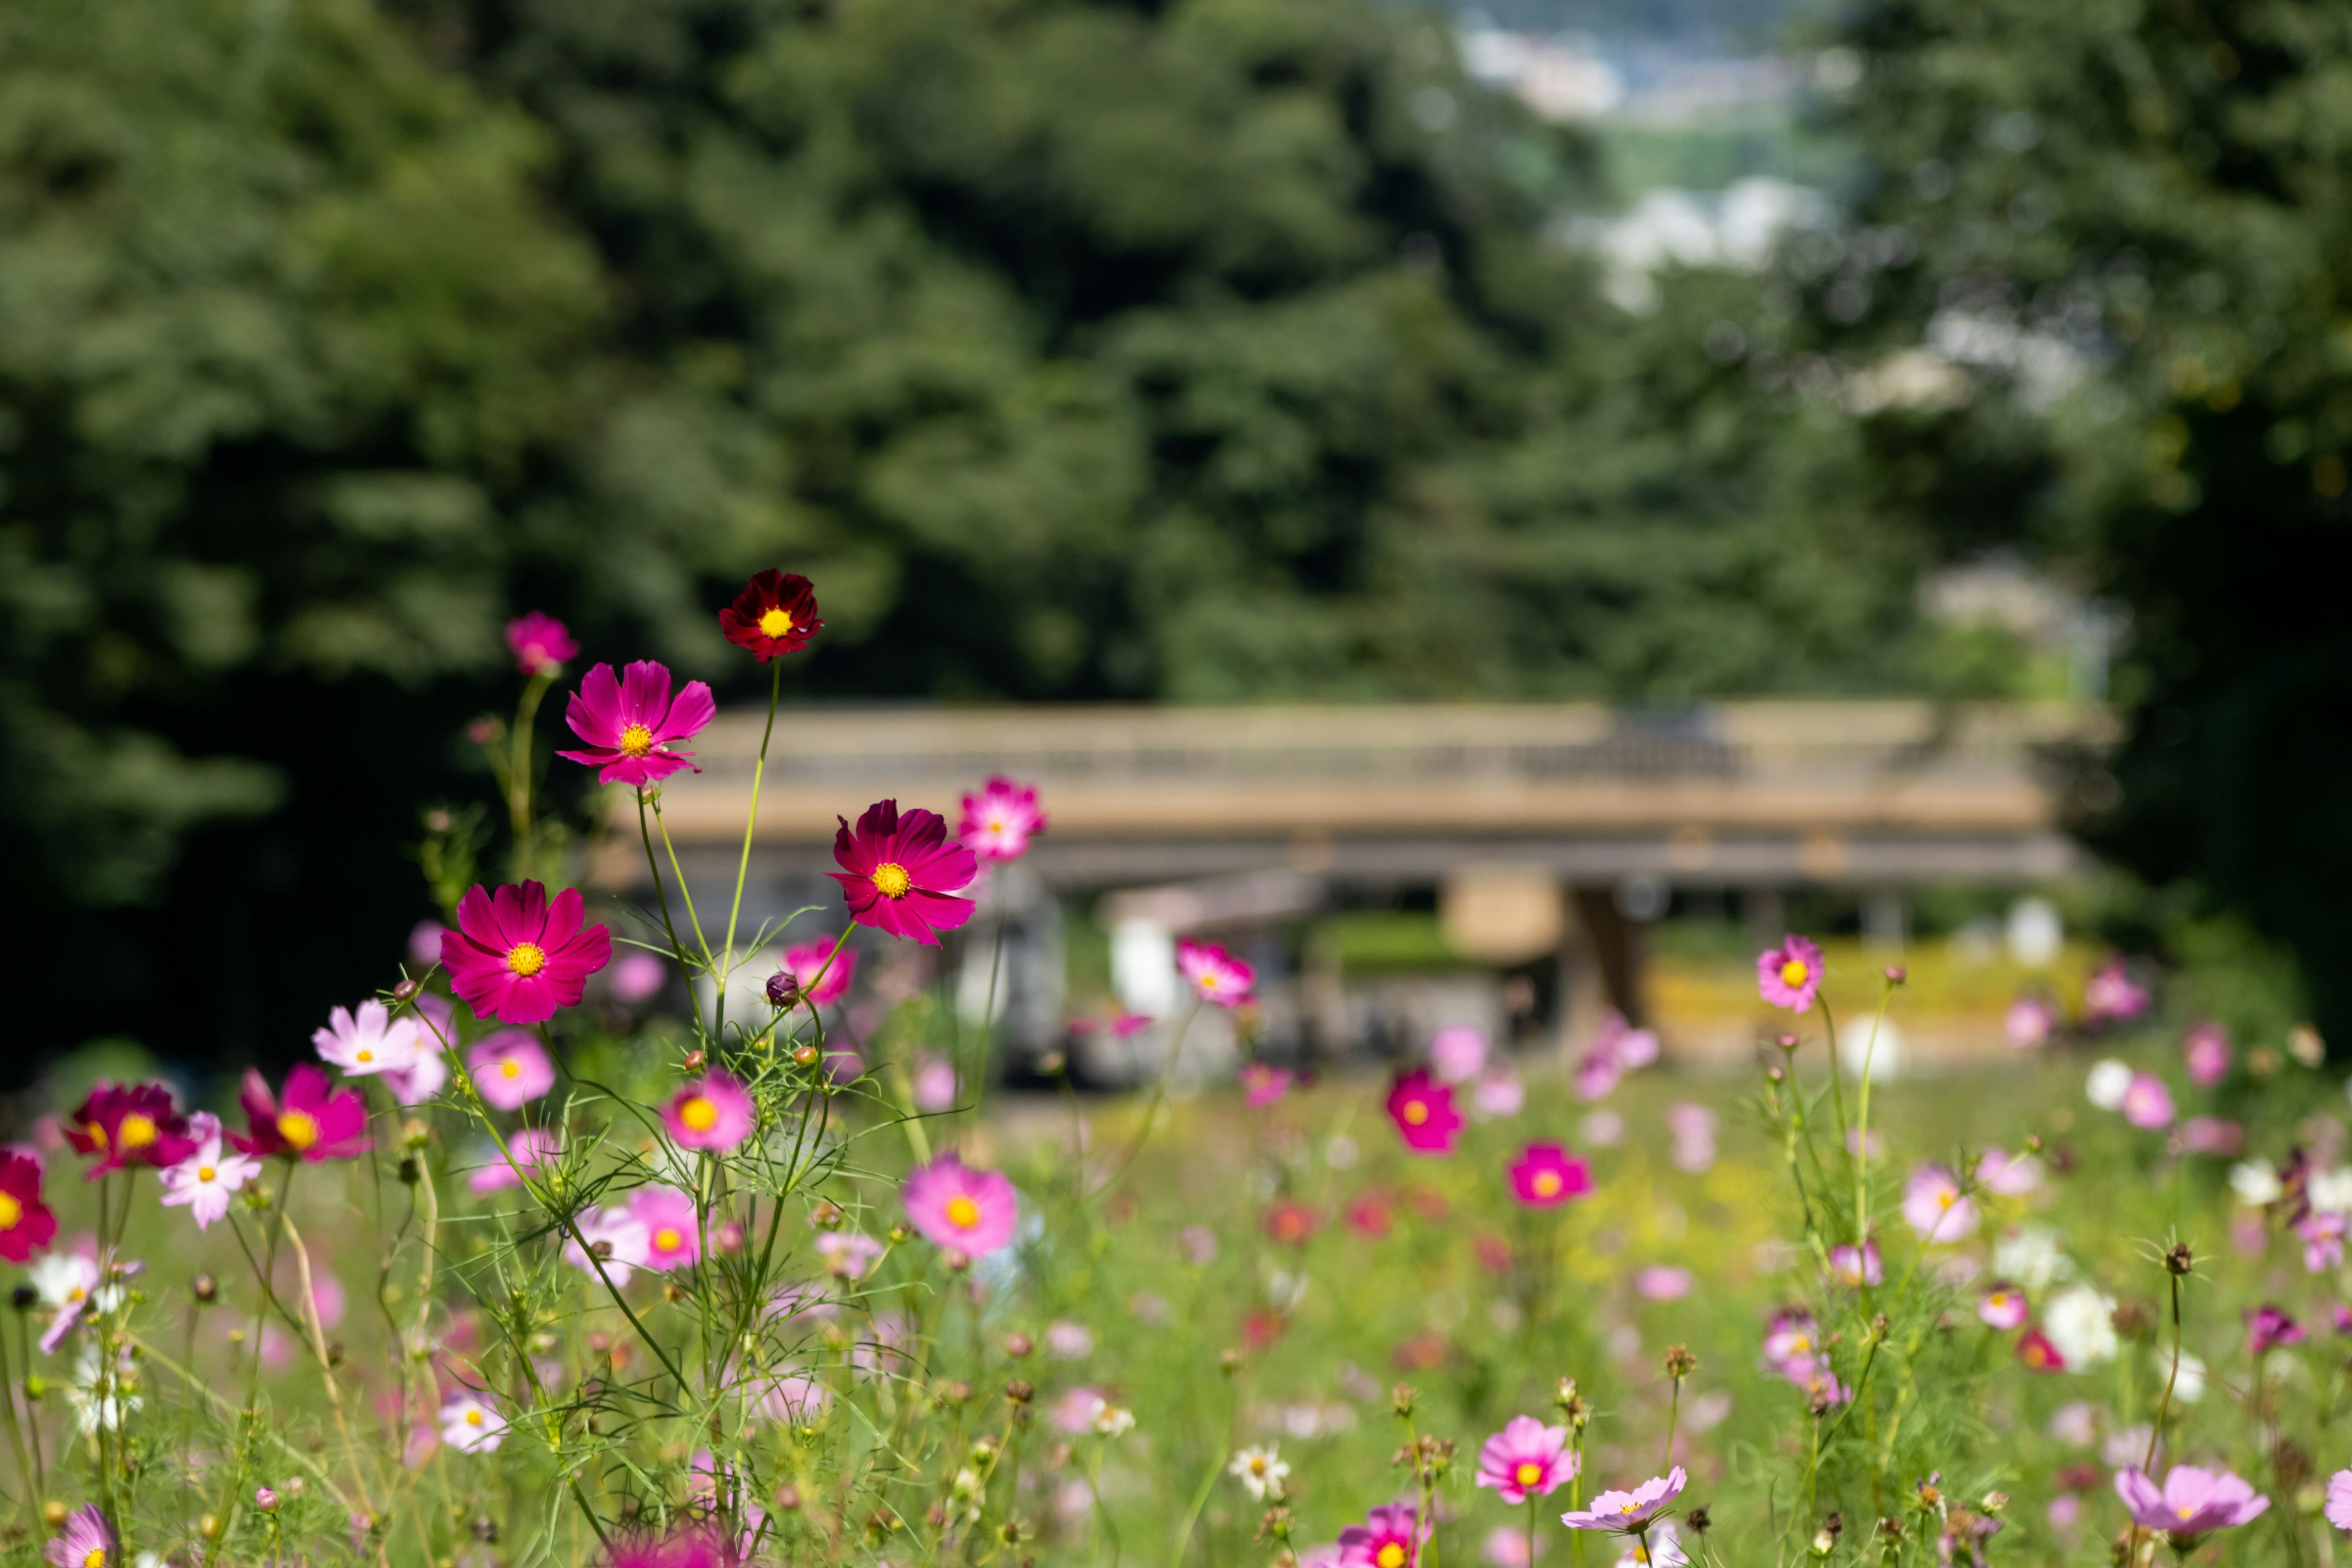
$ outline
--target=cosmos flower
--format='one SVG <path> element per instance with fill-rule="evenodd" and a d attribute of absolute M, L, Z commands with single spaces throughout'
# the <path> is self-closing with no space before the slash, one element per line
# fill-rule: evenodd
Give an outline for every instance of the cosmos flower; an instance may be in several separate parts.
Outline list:
<path fill-rule="evenodd" d="M 1502 1501 L 1515 1506 L 1549 1493 L 1567 1483 L 1578 1471 L 1578 1458 L 1570 1447 L 1570 1434 L 1566 1426 L 1549 1426 L 1530 1416 L 1514 1416 L 1502 1430 L 1490 1436 L 1480 1448 L 1475 1485 L 1496 1489 Z"/>
<path fill-rule="evenodd" d="M 1680 1545 L 1677 1532 L 1672 1520 L 1658 1521 L 1648 1532 L 1646 1548 L 1641 1538 L 1630 1536 L 1624 1541 L 1624 1549 L 1612 1568 L 1687 1568 L 1689 1559 Z"/>
<path fill-rule="evenodd" d="M 1858 1249 L 1852 1244 L 1843 1244 L 1832 1248 L 1830 1254 L 1831 1273 L 1837 1282 L 1851 1289 L 1882 1284 L 1885 1279 L 1883 1259 L 1874 1241 L 1867 1241 Z"/>
<path fill-rule="evenodd" d="M 1258 1061 L 1244 1064 L 1239 1074 L 1246 1104 L 1254 1108 L 1261 1108 L 1278 1102 L 1289 1089 L 1297 1076 L 1291 1069 Z"/>
<path fill-rule="evenodd" d="M 408 1107 L 432 1100 L 447 1082 L 449 1071 L 446 1051 L 420 1026 L 418 1048 L 406 1066 L 389 1068 L 379 1077 L 396 1102 Z"/>
<path fill-rule="evenodd" d="M 753 653 L 756 662 L 766 663 L 779 655 L 801 650 L 822 625 L 810 579 L 769 568 L 754 574 L 735 600 L 718 614 L 721 630 L 729 641 Z"/>
<path fill-rule="evenodd" d="M 1768 1327 L 1761 1349 L 1767 1364 L 1780 1375 L 1802 1384 L 1812 1376 L 1820 1363 L 1821 1343 L 1817 1321 L 1807 1312 L 1790 1310 L 1777 1313 Z"/>
<path fill-rule="evenodd" d="M 383 1003 L 372 999 L 362 1002 L 355 1013 L 338 1005 L 331 1011 L 329 1024 L 314 1032 L 311 1044 L 320 1058 L 341 1070 L 345 1076 L 369 1076 L 410 1066 L 425 1043 L 418 1021 L 410 1016 L 393 1020 Z"/>
<path fill-rule="evenodd" d="M 1251 965 L 1234 957 L 1222 945 L 1200 942 L 1186 939 L 1179 942 L 1177 952 L 1177 969 L 1202 1001 L 1227 1007 L 1236 1007 L 1249 1000 L 1256 974 Z"/>
<path fill-rule="evenodd" d="M 1096 1345 L 1093 1332 L 1083 1324 L 1066 1320 L 1058 1320 L 1049 1324 L 1045 1336 L 1045 1342 L 1049 1352 L 1061 1359 L 1082 1359 L 1091 1354 Z"/>
<path fill-rule="evenodd" d="M 1474 1026 L 1456 1024 L 1439 1029 L 1429 1043 L 1430 1064 L 1437 1078 L 1450 1084 L 1461 1084 L 1474 1078 L 1485 1068 L 1490 1049 L 1485 1032 Z"/>
<path fill-rule="evenodd" d="M 2210 1471 L 2188 1466 L 2174 1466 L 2167 1475 L 2160 1491 L 2150 1479 L 2136 1468 L 2120 1470 L 2115 1479 L 2116 1490 L 2137 1525 L 2164 1532 L 2177 1551 L 2185 1554 L 2197 1539 L 2216 1530 L 2246 1524 L 2267 1510 L 2270 1499 L 2256 1493 L 2248 1483 L 2229 1471 Z"/>
<path fill-rule="evenodd" d="M 1018 1218 L 1018 1201 L 1012 1183 L 1000 1173 L 971 1170 L 952 1152 L 947 1152 L 908 1173 L 901 1195 L 912 1225 L 928 1241 L 973 1260 L 997 1250 L 1012 1242 Z"/>
<path fill-rule="evenodd" d="M 1681 1493 L 1688 1480 L 1683 1468 L 1675 1465 L 1666 1476 L 1643 1482 L 1631 1492 L 1606 1489 L 1596 1496 L 1589 1509 L 1562 1514 L 1561 1521 L 1570 1529 L 1613 1531 L 1630 1532 L 1648 1527 Z"/>
<path fill-rule="evenodd" d="M 2005 1331 L 2023 1326 L 2028 1317 L 2030 1309 L 2026 1295 L 2016 1287 L 2008 1283 L 1996 1281 L 1981 1292 L 1976 1311 L 1983 1323 L 1998 1331 Z"/>
<path fill-rule="evenodd" d="M 439 1412 L 442 1440 L 462 1453 L 487 1453 L 495 1451 L 502 1440 L 506 1425 L 485 1400 L 466 1390 L 452 1393 L 444 1400 Z"/>
<path fill-rule="evenodd" d="M 915 1056 L 910 1083 L 911 1100 L 916 1110 L 923 1114 L 942 1114 L 954 1110 L 960 1098 L 959 1076 L 953 1062 L 944 1057 L 921 1051 Z"/>
<path fill-rule="evenodd" d="M 845 818 L 840 818 L 834 856 L 843 870 L 827 874 L 843 887 L 852 921 L 929 945 L 939 945 L 939 932 L 963 926 L 974 911 L 972 900 L 954 895 L 971 884 L 978 870 L 973 852 L 947 838 L 944 821 L 936 813 L 918 808 L 901 815 L 894 799 L 872 804 L 862 815 L 854 834 Z"/>
<path fill-rule="evenodd" d="M 2329 1522 L 2339 1529 L 2352 1531 L 2352 1468 L 2333 1473 L 2327 1482 L 2324 1512 Z"/>
<path fill-rule="evenodd" d="M 672 1141 L 682 1148 L 698 1151 L 723 1152 L 736 1148 L 751 1136 L 756 1121 L 756 1109 L 751 1095 L 732 1075 L 721 1068 L 715 1068 L 682 1086 L 663 1110 L 664 1124 Z"/>
<path fill-rule="evenodd" d="M 1964 1194 L 1960 1182 L 1949 1168 L 1937 1163 L 1923 1163 L 1916 1169 L 1906 1184 L 1902 1205 L 1903 1217 L 1924 1240 L 1935 1243 L 1953 1243 L 1973 1233 L 1979 1219 L 1972 1200 Z"/>
<path fill-rule="evenodd" d="M 232 1196 L 263 1169 L 258 1161 L 244 1155 L 224 1152 L 221 1123 L 209 1112 L 196 1112 L 191 1119 L 191 1128 L 197 1145 L 189 1158 L 160 1173 L 164 1194 L 161 1201 L 165 1206 L 186 1205 L 201 1231 L 226 1215 Z"/>
<path fill-rule="evenodd" d="M 1759 994 L 1766 1003 L 1801 1014 L 1811 1009 L 1822 978 L 1822 953 L 1815 942 L 1794 933 L 1785 935 L 1780 945 L 1759 953 L 1756 963 Z"/>
<path fill-rule="evenodd" d="M 1254 1500 L 1265 1500 L 1270 1493 L 1279 1498 L 1283 1482 L 1290 1473 L 1290 1466 L 1279 1458 L 1277 1444 L 1265 1447 L 1245 1447 L 1237 1452 L 1227 1468 L 1229 1473 L 1240 1480 Z"/>
<path fill-rule="evenodd" d="M 2146 1073 L 2136 1073 L 2127 1087 L 2117 1108 L 2131 1125 L 2147 1131 L 2160 1130 L 2170 1125 L 2175 1117 L 2175 1107 L 2168 1086 L 2159 1079 Z"/>
<path fill-rule="evenodd" d="M 120 1568 L 118 1537 L 106 1515 L 96 1505 L 86 1505 L 68 1516 L 58 1534 L 44 1545 L 44 1556 L 56 1568 Z"/>
<path fill-rule="evenodd" d="M 1415 1568 L 1420 1549 L 1432 1534 L 1432 1524 L 1418 1521 L 1416 1507 L 1411 1503 L 1396 1503 L 1371 1510 L 1364 1524 L 1349 1526 L 1341 1531 L 1338 1541 L 1339 1568 Z"/>
<path fill-rule="evenodd" d="M 2258 1355 L 2278 1346 L 2299 1342 L 2307 1337 L 2305 1330 L 2283 1310 L 2272 1304 L 2267 1303 L 2244 1312 L 2249 1347 L 2252 1353 Z"/>
<path fill-rule="evenodd" d="M 324 1073 L 309 1063 L 297 1064 L 289 1073 L 281 1094 L 274 1095 L 258 1072 L 248 1068 L 239 1095 L 249 1121 L 246 1134 L 230 1134 L 230 1142 L 243 1153 L 264 1158 L 275 1155 L 310 1163 L 357 1157 L 370 1147 L 365 1103 L 355 1090 L 333 1089 Z"/>
<path fill-rule="evenodd" d="M 515 659 L 518 670 L 527 678 L 556 673 L 562 665 L 577 657 L 580 648 L 563 623 L 540 611 L 532 611 L 508 622 L 504 633 L 506 643 Z"/>
<path fill-rule="evenodd" d="M 580 1237 L 565 1244 L 564 1259 L 593 1276 L 601 1272 L 616 1289 L 626 1283 L 635 1268 L 647 1266 L 650 1243 L 646 1227 L 627 1205 L 583 1210 L 574 1220 Z"/>
<path fill-rule="evenodd" d="M 100 1156 L 85 1173 L 90 1180 L 135 1163 L 161 1168 L 180 1163 L 194 1148 L 185 1116 L 177 1108 L 171 1091 L 159 1082 L 125 1086 L 100 1080 L 67 1121 L 63 1130 L 69 1144 L 79 1152 Z"/>
<path fill-rule="evenodd" d="M 630 1202 L 630 1215 L 646 1230 L 645 1267 L 657 1272 L 695 1265 L 701 1257 L 701 1245 L 694 1200 L 675 1187 L 653 1185 L 639 1189 Z"/>
<path fill-rule="evenodd" d="M 2314 1212 L 2296 1225 L 2295 1230 L 2304 1246 L 2304 1256 L 2307 1272 L 2317 1274 L 2339 1266 L 2344 1262 L 2347 1216 L 2339 1213 Z"/>
<path fill-rule="evenodd" d="M 1554 1207 L 1591 1193 L 1593 1186 L 1587 1162 L 1554 1143 L 1536 1143 L 1528 1145 L 1507 1171 L 1514 1195 L 1521 1204 L 1535 1207 Z"/>
<path fill-rule="evenodd" d="M 2127 1021 L 2146 1012 L 2152 1002 L 2149 991 L 2132 983 L 2121 956 L 2110 955 L 2085 983 L 2084 1004 L 2084 1022 L 2092 1025 Z"/>
<path fill-rule="evenodd" d="M 1263 1218 L 1264 1228 L 1269 1238 L 1280 1244 L 1294 1247 L 1304 1246 L 1321 1227 L 1323 1215 L 1314 1207 L 1289 1198 L 1280 1198 L 1269 1205 Z"/>
<path fill-rule="evenodd" d="M 633 1005 L 643 1003 L 657 995 L 668 983 L 668 966 L 659 958 L 640 949 L 625 952 L 614 963 L 608 981 L 614 998 L 625 1005 Z"/>
<path fill-rule="evenodd" d="M 506 1137 L 506 1153 L 502 1156 L 493 1148 L 485 1161 L 468 1178 L 469 1190 L 479 1195 L 522 1185 L 525 1172 L 540 1169 L 557 1162 L 561 1152 L 559 1139 L 551 1130 L 541 1128 L 523 1128 Z"/>
<path fill-rule="evenodd" d="M 1058 1430 L 1075 1436 L 1093 1430 L 1101 1413 L 1110 1407 L 1108 1399 L 1100 1388 L 1088 1384 L 1078 1384 L 1067 1389 L 1048 1410 L 1048 1421 Z"/>
<path fill-rule="evenodd" d="M 2045 1044 L 2056 1031 L 2060 1021 L 2055 1009 L 2049 1002 L 2038 996 L 2022 996 L 2012 1003 L 2005 1015 L 2004 1031 L 2008 1045 L 2016 1049 L 2033 1049 Z"/>
<path fill-rule="evenodd" d="M 734 1568 L 740 1555 L 720 1531 L 707 1525 L 691 1525 L 667 1534 L 625 1534 L 615 1538 L 602 1559 L 602 1568 Z"/>
<path fill-rule="evenodd" d="M 560 757 L 598 769 L 599 782 L 643 788 L 692 766 L 692 752 L 677 749 L 676 742 L 694 737 L 717 716 L 710 687 L 699 680 L 689 681 L 672 698 L 672 673 L 658 662 L 636 660 L 617 678 L 610 664 L 594 665 L 568 702 L 566 721 L 585 749 L 556 752 Z"/>
<path fill-rule="evenodd" d="M 803 1000 L 815 1006 L 828 1006 L 848 994 L 857 964 L 857 952 L 852 947 L 843 944 L 836 954 L 834 939 L 823 939 L 785 948 L 778 954 L 779 974 L 790 977 L 794 1005 Z M 772 1001 L 775 993 L 772 981 Z"/>
<path fill-rule="evenodd" d="M 765 1385 L 759 1402 L 761 1412 L 769 1418 L 790 1425 L 803 1425 L 813 1422 L 830 1405 L 831 1392 L 824 1383 L 803 1373 L 787 1373 L 774 1377 Z"/>
<path fill-rule="evenodd" d="M 824 1262 L 829 1274 L 839 1279 L 855 1279 L 863 1278 L 873 1263 L 882 1256 L 887 1247 L 880 1240 L 859 1232 L 836 1231 L 819 1233 L 814 1243 L 814 1248 Z"/>
<path fill-rule="evenodd" d="M 1046 817 L 1037 804 L 1037 791 L 998 774 L 990 778 L 979 794 L 962 795 L 958 837 L 963 845 L 982 859 L 1007 863 L 1024 854 L 1030 839 L 1046 829 Z"/>
<path fill-rule="evenodd" d="M 2184 1061 L 2191 1082 L 2200 1088 L 2211 1088 L 2227 1077 L 2233 1058 L 2227 1029 L 2218 1022 L 2207 1021 L 2196 1026 L 2188 1032 L 2182 1043 Z"/>
<path fill-rule="evenodd" d="M 2030 1153 L 2012 1154 L 1996 1145 L 1986 1149 L 1977 1167 L 1978 1183 L 1985 1190 L 2002 1196 L 2021 1196 L 2036 1189 L 2041 1184 L 2042 1173 L 2041 1163 Z"/>
<path fill-rule="evenodd" d="M 583 925 L 583 899 L 576 889 L 563 889 L 550 901 L 542 883 L 530 880 L 488 891 L 478 884 L 458 902 L 459 931 L 445 933 L 441 953 L 455 990 L 478 1015 L 513 1025 L 542 1022 L 580 1001 L 589 977 L 611 961 L 611 938 L 605 925 Z"/>
<path fill-rule="evenodd" d="M 1670 1266 L 1650 1265 L 1637 1270 L 1633 1279 L 1635 1291 L 1646 1300 L 1663 1301 L 1678 1300 L 1687 1295 L 1696 1281 L 1690 1270 Z"/>
<path fill-rule="evenodd" d="M 2085 1098 L 2096 1108 L 2107 1110 L 2119 1110 L 2137 1076 L 2128 1064 L 2115 1058 L 2105 1058 L 2095 1064 L 2085 1079 Z"/>
<path fill-rule="evenodd" d="M 38 1159 L 13 1150 L 0 1151 L 0 1258 L 21 1264 L 27 1261 L 35 1250 L 47 1247 L 56 1236 L 56 1218 L 43 1200 L 43 1166 Z"/>
<path fill-rule="evenodd" d="M 2120 1345 L 2113 1320 L 2116 1303 L 2113 1298 L 2089 1285 L 2075 1285 L 2048 1299 L 2042 1310 L 2041 1326 L 2049 1344 L 2058 1352 L 2065 1367 L 2077 1371 L 2115 1359 Z"/>
<path fill-rule="evenodd" d="M 1470 1085 L 1473 1113 L 1483 1121 L 1516 1116 L 1524 1110 L 1526 1096 L 1524 1085 L 1517 1076 L 1503 1068 L 1482 1073 Z"/>
<path fill-rule="evenodd" d="M 555 1071 L 551 1061 L 537 1038 L 521 1028 L 507 1028 L 486 1037 L 467 1049 L 466 1059 L 468 1073 L 478 1093 L 486 1103 L 500 1110 L 514 1110 L 547 1093 L 555 1084 Z"/>
<path fill-rule="evenodd" d="M 1465 1121 L 1455 1108 L 1452 1088 L 1434 1080 L 1427 1069 L 1414 1068 L 1398 1074 L 1386 1101 L 1386 1110 L 1408 1149 L 1418 1154 L 1451 1154 Z"/>

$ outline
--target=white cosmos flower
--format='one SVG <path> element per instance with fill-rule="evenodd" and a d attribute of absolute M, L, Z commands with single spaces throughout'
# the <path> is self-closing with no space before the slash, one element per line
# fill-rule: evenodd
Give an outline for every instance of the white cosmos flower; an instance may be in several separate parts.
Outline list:
<path fill-rule="evenodd" d="M 2269 1161 L 2258 1158 L 2240 1163 L 2231 1169 L 2228 1181 L 2242 1204 L 2261 1207 L 2276 1201 L 2284 1194 L 2284 1186 L 2274 1168 Z"/>
<path fill-rule="evenodd" d="M 329 1025 L 313 1032 L 313 1047 L 320 1058 L 350 1077 L 410 1069 L 417 1060 L 423 1041 L 422 1028 L 412 1016 L 394 1020 L 382 1002 L 371 1000 L 362 1003 L 356 1014 L 339 1006 L 331 1010 Z"/>
<path fill-rule="evenodd" d="M 2107 1058 L 2096 1063 L 2090 1071 L 2085 1085 L 2085 1096 L 2094 1106 L 2105 1110 L 2119 1110 L 2136 1075 L 2128 1064 L 2114 1058 Z"/>
<path fill-rule="evenodd" d="M 2115 1359 L 2120 1342 L 2111 1320 L 2116 1304 L 2113 1299 L 2089 1285 L 2075 1285 L 2051 1298 L 2043 1311 L 2042 1330 L 2059 1351 L 2070 1370 L 2080 1370 Z"/>
<path fill-rule="evenodd" d="M 1254 1500 L 1264 1500 L 1271 1490 L 1278 1492 L 1281 1483 L 1290 1472 L 1290 1467 L 1278 1458 L 1278 1446 L 1244 1447 L 1237 1452 L 1228 1468 L 1229 1472 L 1242 1482 Z"/>
<path fill-rule="evenodd" d="M 2024 1224 L 2005 1234 L 1994 1247 L 1992 1273 L 2032 1291 L 2073 1277 L 2074 1266 L 2063 1251 L 2063 1237 L 2047 1226 Z"/>
<path fill-rule="evenodd" d="M 440 1410 L 442 1439 L 451 1447 L 467 1453 L 495 1451 L 501 1442 L 506 1425 L 488 1403 L 468 1392 L 460 1391 L 446 1397 Z"/>
<path fill-rule="evenodd" d="M 2339 1167 L 2311 1174 L 2306 1184 L 2306 1193 L 2311 1207 L 2323 1212 L 2343 1214 L 2352 1213 L 2352 1168 Z"/>

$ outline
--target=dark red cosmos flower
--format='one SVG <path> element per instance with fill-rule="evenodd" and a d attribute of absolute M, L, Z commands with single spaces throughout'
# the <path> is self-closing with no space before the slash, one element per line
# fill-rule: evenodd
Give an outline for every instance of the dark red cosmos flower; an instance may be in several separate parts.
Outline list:
<path fill-rule="evenodd" d="M 753 653 L 758 662 L 767 662 L 777 655 L 800 650 L 822 626 L 810 581 L 805 577 L 768 569 L 754 575 L 734 603 L 719 613 L 723 634 L 731 642 Z"/>
<path fill-rule="evenodd" d="M 13 1151 L 0 1153 L 0 1258 L 20 1264 L 27 1261 L 34 1250 L 46 1247 L 56 1235 L 57 1221 L 42 1199 L 43 1169 L 39 1160 Z"/>
<path fill-rule="evenodd" d="M 370 1147 L 364 1100 L 352 1090 L 336 1091 L 320 1068 L 302 1062 L 289 1071 L 281 1095 L 273 1095 L 265 1079 L 249 1068 L 240 1091 L 240 1101 L 248 1118 L 248 1133 L 231 1135 L 230 1142 L 243 1152 L 257 1157 L 276 1155 L 314 1163 L 356 1157 Z"/>
<path fill-rule="evenodd" d="M 869 805 L 855 830 L 841 817 L 834 853 L 843 871 L 828 874 L 844 888 L 848 911 L 856 922 L 936 947 L 939 931 L 961 927 L 973 914 L 973 900 L 952 895 L 973 881 L 978 868 L 973 852 L 947 837 L 944 820 L 936 813 L 917 807 L 901 816 L 894 799 Z"/>
<path fill-rule="evenodd" d="M 184 1161 L 198 1147 L 169 1089 L 160 1083 L 123 1086 L 101 1080 L 69 1118 L 63 1131 L 76 1151 L 100 1156 L 86 1173 L 92 1179 L 135 1163 L 163 1168 Z"/>

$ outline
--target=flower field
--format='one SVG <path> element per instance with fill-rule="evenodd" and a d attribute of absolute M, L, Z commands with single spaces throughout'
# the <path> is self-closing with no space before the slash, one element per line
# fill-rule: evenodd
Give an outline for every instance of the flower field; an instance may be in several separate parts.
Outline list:
<path fill-rule="evenodd" d="M 21 1563 L 553 1564 L 895 1563 L 1738 1564 L 2228 1561 L 2328 1564 L 2352 1513 L 2346 1102 L 2311 1034 L 2256 1041 L 2181 1011 L 2167 977 L 2113 960 L 2009 1010 L 2013 1060 L 1974 1076 L 1874 1083 L 1868 1041 L 1906 1005 L 1904 972 L 1860 970 L 1794 933 L 1756 956 L 1755 998 L 1776 1020 L 1740 1075 L 1684 1077 L 1648 1033 L 1612 1017 L 1570 1058 L 1512 1058 L 1470 1029 L 1442 1030 L 1394 1072 L 1314 1077 L 1254 1053 L 1251 968 L 1213 943 L 1179 949 L 1191 1011 L 1228 1009 L 1249 1058 L 1234 1085 L 1100 1100 L 1059 1079 L 1012 1097 L 991 1084 L 988 1039 L 929 994 L 908 990 L 854 1051 L 830 1034 L 874 944 L 956 942 L 986 873 L 1051 828 L 1052 803 L 1012 779 L 976 780 L 960 802 L 843 802 L 835 902 L 750 930 L 735 906 L 697 907 L 668 848 L 658 795 L 716 710 L 709 689 L 649 662 L 590 667 L 560 623 L 532 616 L 509 633 L 523 687 L 513 724 L 482 735 L 512 834 L 495 878 L 487 844 L 442 834 L 422 858 L 449 914 L 383 987 L 321 1019 L 310 1060 L 202 1109 L 162 1083 L 100 1083 L 0 1158 L 0 1249 L 19 1280 L 5 1354 L 6 1552 Z M 636 903 L 592 905 L 563 880 L 572 842 L 538 807 L 533 716 L 568 685 L 563 760 L 631 793 L 653 891 Z M 823 627 L 807 582 L 767 572 L 720 616 L 727 637 L 772 668 Z M 1832 1074 L 1836 1031 L 1864 1043 L 1858 1074 Z"/>

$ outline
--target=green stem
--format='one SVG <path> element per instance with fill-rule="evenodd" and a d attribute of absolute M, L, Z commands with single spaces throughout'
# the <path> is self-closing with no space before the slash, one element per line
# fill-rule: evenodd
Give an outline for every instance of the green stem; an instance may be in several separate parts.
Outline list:
<path fill-rule="evenodd" d="M 727 983 L 735 964 L 734 944 L 754 833 L 764 770 L 780 698 L 782 662 L 772 659 L 772 683 L 771 697 L 754 774 L 754 778 L 724 946 L 727 968 L 719 977 L 713 1025 L 714 1038 L 724 1029 Z"/>

